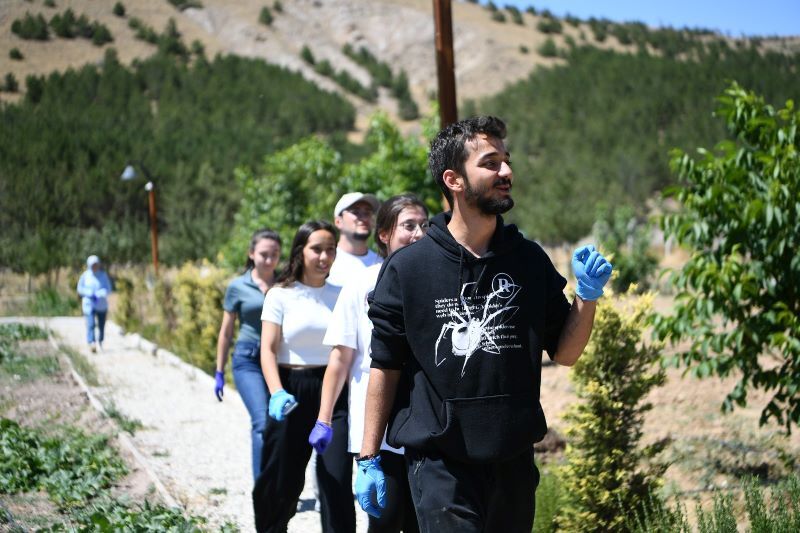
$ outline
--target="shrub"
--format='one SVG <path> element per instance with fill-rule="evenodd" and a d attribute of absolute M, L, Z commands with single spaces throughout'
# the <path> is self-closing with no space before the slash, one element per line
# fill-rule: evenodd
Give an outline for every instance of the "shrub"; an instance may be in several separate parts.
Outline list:
<path fill-rule="evenodd" d="M 104 25 L 98 22 L 94 22 L 92 26 L 93 30 L 92 43 L 97 46 L 102 46 L 105 44 L 113 41 L 113 38 L 109 29 Z"/>
<path fill-rule="evenodd" d="M 749 389 L 763 389 L 772 396 L 761 412 L 760 425 L 772 419 L 789 429 L 800 424 L 800 364 L 800 320 L 800 292 L 796 281 L 800 278 L 800 235 L 797 231 L 800 217 L 797 200 L 800 196 L 800 137 L 797 133 L 800 115 L 791 99 L 783 109 L 776 110 L 761 97 L 733 82 L 720 96 L 716 116 L 724 118 L 731 138 L 719 143 L 714 151 L 698 149 L 698 160 L 679 150 L 673 151 L 671 165 L 681 182 L 667 193 L 678 200 L 681 210 L 663 217 L 664 233 L 692 251 L 692 256 L 680 271 L 673 272 L 668 282 L 678 291 L 672 315 L 654 317 L 657 335 L 680 347 L 670 362 L 690 368 L 697 377 L 737 375 L 738 382 L 724 400 L 723 411 L 728 412 L 736 406 L 746 406 Z"/>
<path fill-rule="evenodd" d="M 267 26 L 271 25 L 274 19 L 272 13 L 268 7 L 264 6 L 261 10 L 259 16 L 259 22 Z"/>
<path fill-rule="evenodd" d="M 500 23 L 505 23 L 506 21 L 506 16 L 500 11 L 494 11 L 491 17 L 493 21 Z"/>
<path fill-rule="evenodd" d="M 6 75 L 4 80 L 3 89 L 4 91 L 12 93 L 16 93 L 18 91 L 19 85 L 17 80 L 13 73 L 8 72 Z"/>
<path fill-rule="evenodd" d="M 43 5 L 47 7 L 55 8 L 56 6 L 55 1 L 53 0 L 44 0 Z"/>
<path fill-rule="evenodd" d="M 528 54 L 529 53 L 529 49 L 528 47 L 524 45 L 520 45 L 519 47 L 520 53 L 524 54 Z"/>
<path fill-rule="evenodd" d="M 204 6 L 200 0 L 168 0 L 168 2 L 181 11 L 191 8 L 201 8 Z"/>
<path fill-rule="evenodd" d="M 556 57 L 558 53 L 558 50 L 555 43 L 552 38 L 547 38 L 543 44 L 539 47 L 538 51 L 541 56 L 546 57 Z"/>
<path fill-rule="evenodd" d="M 577 27 L 579 26 L 581 21 L 578 17 L 568 14 L 566 14 L 565 18 L 564 18 L 567 23 L 568 24 L 573 27 Z"/>
<path fill-rule="evenodd" d="M 566 497 L 556 519 L 559 528 L 569 531 L 617 531 L 624 524 L 626 513 L 641 512 L 649 503 L 650 496 L 660 485 L 666 466 L 653 461 L 665 445 L 664 441 L 640 448 L 644 415 L 652 406 L 644 401 L 650 390 L 664 383 L 666 373 L 660 367 L 660 345 L 643 345 L 643 333 L 653 297 L 641 297 L 633 300 L 630 310 L 618 311 L 613 304 L 603 300 L 599 301 L 592 337 L 581 359 L 577 362 L 571 375 L 580 403 L 573 404 L 566 415 L 568 444 L 565 453 L 566 463 L 562 468 L 563 491 Z"/>
<path fill-rule="evenodd" d="M 113 8 L 113 14 L 117 16 L 118 17 L 125 17 L 126 11 L 125 7 L 124 6 L 121 2 L 116 2 Z"/>
<path fill-rule="evenodd" d="M 524 21 L 521 13 L 518 8 L 512 5 L 506 5 L 505 8 L 510 15 L 513 22 L 519 25 L 524 25 Z"/>
<path fill-rule="evenodd" d="M 273 8 L 276 13 L 282 13 L 283 11 L 283 6 L 280 0 L 275 0 L 273 4 Z"/>
<path fill-rule="evenodd" d="M 9 52 L 9 55 L 10 59 L 15 60 L 23 60 L 24 56 L 23 55 L 19 49 L 15 47 L 16 48 L 12 48 Z"/>
<path fill-rule="evenodd" d="M 45 41 L 49 39 L 48 23 L 41 14 L 37 14 L 34 18 L 30 13 L 26 12 L 24 19 L 15 19 L 12 23 L 12 32 L 23 39 L 30 40 L 38 40 Z"/>
<path fill-rule="evenodd" d="M 230 275 L 228 271 L 222 270 L 204 262 L 199 268 L 191 263 L 185 264 L 177 274 L 173 288 L 175 307 L 176 325 L 173 331 L 175 348 L 181 356 L 195 366 L 213 374 L 216 362 L 216 346 L 222 312 L 222 303 L 227 282 Z"/>
<path fill-rule="evenodd" d="M 547 34 L 560 34 L 562 31 L 562 25 L 560 21 L 554 18 L 544 18 L 537 23 L 537 29 L 541 32 Z"/>
<path fill-rule="evenodd" d="M 304 45 L 301 50 L 301 57 L 304 61 L 310 65 L 315 65 L 315 59 L 313 53 L 307 45 Z"/>
<path fill-rule="evenodd" d="M 698 501 L 695 508 L 697 528 L 701 533 L 747 531 L 762 533 L 785 532 L 794 532 L 800 530 L 800 480 L 795 474 L 769 488 L 769 496 L 765 498 L 765 490 L 755 479 L 743 480 L 738 488 L 744 493 L 744 509 L 747 517 L 741 517 L 737 511 L 740 507 L 730 492 L 714 491 L 710 510 Z M 689 524 L 689 516 L 684 506 L 679 503 L 669 509 L 654 495 L 647 507 L 639 512 L 628 513 L 623 529 L 633 533 L 670 532 L 690 533 L 694 530 Z"/>
<path fill-rule="evenodd" d="M 334 74 L 334 70 L 331 64 L 328 60 L 323 60 L 315 63 L 315 71 L 319 74 L 326 77 L 330 77 Z"/>

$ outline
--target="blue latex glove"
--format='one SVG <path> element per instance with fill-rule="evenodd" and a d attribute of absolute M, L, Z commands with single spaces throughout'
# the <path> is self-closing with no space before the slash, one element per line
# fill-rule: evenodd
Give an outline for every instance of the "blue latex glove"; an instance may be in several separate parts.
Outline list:
<path fill-rule="evenodd" d="M 308 440 L 309 444 L 315 449 L 318 454 L 323 454 L 333 438 L 333 430 L 331 426 L 319 420 L 318 419 L 309 435 Z"/>
<path fill-rule="evenodd" d="M 90 297 L 91 300 L 93 304 L 96 304 L 97 302 L 98 296 L 97 298 L 96 294 L 92 294 Z"/>
<path fill-rule="evenodd" d="M 287 393 L 283 388 L 271 395 L 268 408 L 269 416 L 278 421 L 284 420 L 289 410 L 291 410 L 293 404 L 297 403 L 293 395 Z"/>
<path fill-rule="evenodd" d="M 107 289 L 101 288 L 96 291 L 94 297 L 97 298 L 102 298 L 107 297 L 108 293 Z"/>
<path fill-rule="evenodd" d="M 220 371 L 215 371 L 215 386 L 214 391 L 217 398 L 221 403 L 224 393 L 223 389 L 225 384 L 224 379 L 224 373 Z"/>
<path fill-rule="evenodd" d="M 595 248 L 593 245 L 587 245 L 575 250 L 572 260 L 572 268 L 577 280 L 576 294 L 583 300 L 588 301 L 596 300 L 603 295 L 603 288 L 608 281 L 611 275 L 613 267 Z"/>
<path fill-rule="evenodd" d="M 380 456 L 374 458 L 357 461 L 357 474 L 355 486 L 355 491 L 357 499 L 362 509 L 370 515 L 379 518 L 381 513 L 381 509 L 385 507 L 386 503 L 386 490 L 384 474 L 380 465 L 381 460 Z M 373 505 L 373 501 L 377 502 L 377 507 Z"/>

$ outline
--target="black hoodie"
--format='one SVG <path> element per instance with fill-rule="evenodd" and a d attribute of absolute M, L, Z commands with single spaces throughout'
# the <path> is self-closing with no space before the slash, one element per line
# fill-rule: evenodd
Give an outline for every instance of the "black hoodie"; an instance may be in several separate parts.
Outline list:
<path fill-rule="evenodd" d="M 388 429 L 387 441 L 394 446 L 436 453 L 464 462 L 494 462 L 520 453 L 545 436 L 546 424 L 539 401 L 542 349 L 553 357 L 570 305 L 562 292 L 566 282 L 539 245 L 522 237 L 515 225 L 505 226 L 500 216 L 487 253 L 478 259 L 454 240 L 447 227 L 451 214 L 445 213 L 435 216 L 426 237 L 396 252 L 383 263 L 368 314 L 374 325 L 371 349 L 372 367 L 403 370 Z"/>

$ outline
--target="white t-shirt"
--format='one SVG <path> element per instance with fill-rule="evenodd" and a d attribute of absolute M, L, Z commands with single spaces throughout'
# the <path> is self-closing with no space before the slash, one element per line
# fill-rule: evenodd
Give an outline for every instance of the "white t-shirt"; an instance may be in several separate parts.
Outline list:
<path fill-rule="evenodd" d="M 351 376 L 349 398 L 349 452 L 358 454 L 361 450 L 364 428 L 365 407 L 371 359 L 370 354 L 370 347 L 373 326 L 367 315 L 367 296 L 374 289 L 381 266 L 377 264 L 366 269 L 357 279 L 353 279 L 343 287 L 333 312 L 323 343 L 331 347 L 339 345 L 354 349 L 354 355 L 350 370 Z M 380 448 L 402 454 L 404 450 L 393 448 L 387 444 L 384 438 Z"/>
<path fill-rule="evenodd" d="M 337 254 L 328 277 L 326 281 L 331 284 L 342 288 L 350 280 L 361 276 L 366 268 L 382 262 L 382 258 L 378 254 L 371 250 L 362 256 L 354 255 L 337 248 Z"/>
<path fill-rule="evenodd" d="M 318 366 L 327 366 L 330 348 L 322 343 L 340 288 L 327 283 L 321 287 L 311 287 L 295 281 L 290 287 L 273 287 L 267 292 L 262 311 L 261 319 L 281 326 L 282 339 L 277 357 L 279 364 Z"/>

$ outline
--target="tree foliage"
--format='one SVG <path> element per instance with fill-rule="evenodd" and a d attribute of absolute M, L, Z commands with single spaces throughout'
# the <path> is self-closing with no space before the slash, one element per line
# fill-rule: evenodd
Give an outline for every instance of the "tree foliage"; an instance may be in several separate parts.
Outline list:
<path fill-rule="evenodd" d="M 653 460 L 664 447 L 664 442 L 641 446 L 643 416 L 652 406 L 644 401 L 650 390 L 664 383 L 665 373 L 659 366 L 660 345 L 642 345 L 642 334 L 651 304 L 651 296 L 636 299 L 632 309 L 620 312 L 612 304 L 602 300 L 598 305 L 592 337 L 584 354 L 575 365 L 572 377 L 580 402 L 572 406 L 566 415 L 568 443 L 566 451 L 566 462 L 561 472 L 565 500 L 556 517 L 558 528 L 566 531 L 589 532 L 622 531 L 627 515 L 643 511 L 650 503 L 650 494 L 659 487 L 666 466 Z"/>
<path fill-rule="evenodd" d="M 677 291 L 674 315 L 655 317 L 656 330 L 660 337 L 676 344 L 686 339 L 691 344 L 674 357 L 673 362 L 688 366 L 698 377 L 734 375 L 740 379 L 723 403 L 725 412 L 747 404 L 748 389 L 763 389 L 772 395 L 759 420 L 761 424 L 773 419 L 788 429 L 800 423 L 800 253 L 800 136 L 797 132 L 800 116 L 790 99 L 784 108 L 777 111 L 761 97 L 733 82 L 720 97 L 717 115 L 724 119 L 732 139 L 718 143 L 713 151 L 699 149 L 696 159 L 681 151 L 674 151 L 671 165 L 681 184 L 667 192 L 681 203 L 681 211 L 664 217 L 663 230 L 694 253 L 682 270 L 673 273 L 669 281 Z"/>
<path fill-rule="evenodd" d="M 574 242 L 588 234 L 595 220 L 595 204 L 642 206 L 653 194 L 676 181 L 669 168 L 669 150 L 674 147 L 685 149 L 710 144 L 723 135 L 725 130 L 709 113 L 713 100 L 732 78 L 760 92 L 768 102 L 783 102 L 796 91 L 800 56 L 758 51 L 751 48 L 732 50 L 711 41 L 701 46 L 674 31 L 673 42 L 698 58 L 682 61 L 645 54 L 622 54 L 581 46 L 568 51 L 565 64 L 533 71 L 528 79 L 510 86 L 496 96 L 464 105 L 461 116 L 479 113 L 493 114 L 508 120 L 509 144 L 515 167 L 515 199 L 520 207 L 511 212 L 509 218 L 535 239 L 551 244 Z"/>
<path fill-rule="evenodd" d="M 321 90 L 296 74 L 260 61 L 232 56 L 219 56 L 210 61 L 201 56 L 192 62 L 165 52 L 178 37 L 165 31 L 163 52 L 126 68 L 110 49 L 101 68 L 90 66 L 42 77 L 31 76 L 26 80 L 27 92 L 22 102 L 0 106 L 0 256 L 0 265 L 37 274 L 61 265 L 80 264 L 88 253 L 98 253 L 110 262 L 145 262 L 149 256 L 147 195 L 142 189 L 144 181 L 120 182 L 119 175 L 130 160 L 142 160 L 155 178 L 158 196 L 161 260 L 173 264 L 214 255 L 229 235 L 240 193 L 232 172 L 239 165 L 253 165 L 267 155 L 313 133 L 332 134 L 349 130 L 354 122 L 354 108 L 341 97 Z"/>
<path fill-rule="evenodd" d="M 232 237 L 223 250 L 221 255 L 224 263 L 236 268 L 243 263 L 243 250 L 247 249 L 250 236 L 257 228 L 268 227 L 279 232 L 284 242 L 290 242 L 299 226 L 310 219 L 332 219 L 334 205 L 342 194 L 352 191 L 370 192 L 382 199 L 403 192 L 416 192 L 433 210 L 437 210 L 438 191 L 427 169 L 427 149 L 414 138 L 404 138 L 384 114 L 376 114 L 371 120 L 366 139 L 370 154 L 355 163 L 344 163 L 341 155 L 329 143 L 318 138 L 309 138 L 282 151 L 266 157 L 262 165 L 253 170 L 242 167 L 236 170 L 236 174 L 243 196 L 235 221 Z"/>

